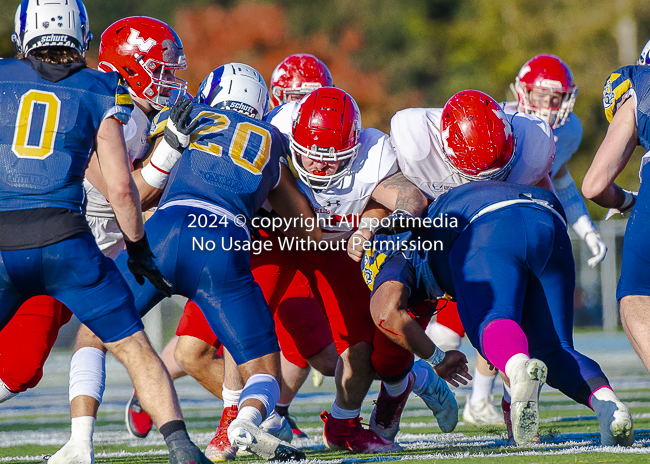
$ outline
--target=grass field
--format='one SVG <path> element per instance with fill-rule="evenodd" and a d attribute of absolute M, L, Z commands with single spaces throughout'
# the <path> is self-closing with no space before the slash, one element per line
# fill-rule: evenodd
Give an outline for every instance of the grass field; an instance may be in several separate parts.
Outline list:
<path fill-rule="evenodd" d="M 594 337 L 594 345 L 605 350 L 599 359 L 621 399 L 630 407 L 635 421 L 636 441 L 632 448 L 601 448 L 597 421 L 592 411 L 573 402 L 554 390 L 544 387 L 540 407 L 542 440 L 540 444 L 517 448 L 507 446 L 505 427 L 476 428 L 460 422 L 453 434 L 442 434 L 431 414 L 420 399 L 414 396 L 409 399 L 397 439 L 406 451 L 397 454 L 375 455 L 360 455 L 327 450 L 322 443 L 322 424 L 318 413 L 330 408 L 334 397 L 333 382 L 328 378 L 319 389 L 307 384 L 290 409 L 301 427 L 310 437 L 293 442 L 305 451 L 310 461 L 320 463 L 343 463 L 387 461 L 423 461 L 429 463 L 457 462 L 461 459 L 471 459 L 471 463 L 602 463 L 650 461 L 650 382 L 639 361 L 627 352 L 620 336 L 616 340 L 617 349 L 607 347 L 607 340 Z M 69 438 L 69 413 L 67 409 L 67 361 L 70 354 L 57 354 L 46 366 L 46 377 L 39 387 L 0 406 L 0 463 L 39 463 L 43 455 L 55 453 Z M 108 384 L 95 433 L 96 463 L 167 463 L 166 449 L 161 435 L 154 430 L 145 440 L 131 439 L 124 427 L 124 406 L 130 394 L 128 379 L 120 366 L 110 360 Z M 205 447 L 212 437 L 222 409 L 221 402 L 211 397 L 191 379 L 182 379 L 176 383 L 190 434 L 198 446 Z M 377 382 L 362 410 L 362 417 L 368 418 L 378 389 Z M 456 391 L 461 410 L 469 389 L 465 387 Z M 242 462 L 260 461 L 250 457 L 237 459 Z M 494 391 L 501 392 L 499 385 Z"/>

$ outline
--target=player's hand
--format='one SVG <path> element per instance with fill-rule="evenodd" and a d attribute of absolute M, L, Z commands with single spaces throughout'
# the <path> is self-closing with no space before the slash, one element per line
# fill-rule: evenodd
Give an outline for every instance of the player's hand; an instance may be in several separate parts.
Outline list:
<path fill-rule="evenodd" d="M 472 377 L 469 373 L 467 364 L 468 362 L 466 356 L 458 350 L 451 350 L 446 352 L 442 362 L 434 366 L 434 370 L 438 376 L 442 378 L 452 385 L 458 387 L 460 384 L 467 385 L 467 381 L 472 379 Z"/>
<path fill-rule="evenodd" d="M 369 241 L 372 236 L 372 234 L 369 229 L 360 229 L 353 234 L 349 239 L 347 245 L 347 250 L 349 257 L 356 262 L 360 262 L 363 256 L 364 252 L 364 244 Z"/>
<path fill-rule="evenodd" d="M 635 205 L 638 192 L 629 191 L 624 189 L 623 190 L 625 193 L 625 200 L 623 204 L 619 209 L 613 208 L 609 209 L 606 215 L 605 220 L 609 219 L 616 214 L 621 214 L 624 218 L 630 213 L 634 205 Z"/>
<path fill-rule="evenodd" d="M 588 265 L 593 268 L 599 263 L 603 261 L 606 255 L 608 249 L 601 237 L 599 233 L 591 231 L 587 233 L 584 238 L 584 241 L 588 247 L 593 256 L 587 262 Z"/>
<path fill-rule="evenodd" d="M 169 110 L 169 117 L 167 121 L 164 133 L 165 140 L 171 147 L 180 152 L 189 146 L 191 132 L 195 129 L 198 124 L 198 119 L 192 120 L 188 125 L 187 120 L 191 113 L 193 108 L 192 101 L 181 96 Z"/>
<path fill-rule="evenodd" d="M 382 219 L 378 228 L 373 232 L 377 235 L 393 235 L 405 232 L 412 229 L 415 225 L 416 222 L 414 217 L 409 212 L 400 209 L 396 209 L 388 216 Z"/>
<path fill-rule="evenodd" d="M 140 285 L 144 284 L 145 278 L 151 282 L 156 288 L 156 289 L 167 297 L 172 297 L 172 288 L 171 284 L 162 274 L 154 261 L 155 257 L 152 252 L 145 233 L 142 239 L 136 242 L 125 240 L 128 256 L 127 265 L 137 281 Z"/>

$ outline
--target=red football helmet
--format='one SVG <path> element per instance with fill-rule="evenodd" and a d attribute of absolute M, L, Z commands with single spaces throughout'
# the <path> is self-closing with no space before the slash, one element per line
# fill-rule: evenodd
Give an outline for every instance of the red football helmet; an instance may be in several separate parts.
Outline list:
<path fill-rule="evenodd" d="M 313 55 L 307 54 L 295 54 L 287 57 L 276 67 L 272 75 L 270 83 L 270 94 L 271 100 L 274 106 L 278 106 L 289 101 L 299 101 L 303 96 L 316 89 L 322 87 L 329 87 L 333 86 L 332 78 L 330 72 L 325 64 Z"/>
<path fill-rule="evenodd" d="M 515 143 L 512 128 L 503 111 L 496 101 L 484 93 L 474 90 L 466 90 L 453 95 L 443 108 L 441 124 L 441 135 L 445 159 L 452 170 L 464 178 L 471 180 L 504 180 L 515 161 Z"/>
<path fill-rule="evenodd" d="M 359 148 L 359 140 L 361 129 L 361 119 L 359 110 L 356 103 L 351 96 L 342 90 L 331 87 L 323 87 L 312 92 L 300 102 L 294 113 L 292 129 L 289 139 L 292 162 L 300 178 L 308 185 L 317 190 L 322 190 L 334 185 L 341 180 L 349 170 Z M 325 162 L 341 162 L 336 172 L 330 176 L 319 172 L 311 172 L 305 169 L 301 157 L 306 157 L 314 161 Z"/>
<path fill-rule="evenodd" d="M 526 63 L 521 69 L 516 79 L 515 86 L 518 98 L 518 107 L 519 111 L 534 115 L 544 120 L 554 129 L 564 124 L 572 111 L 577 93 L 577 87 L 574 82 L 571 70 L 559 57 L 551 55 L 537 55 Z M 530 95 L 534 91 L 538 91 L 538 95 Z"/>
<path fill-rule="evenodd" d="M 154 108 L 160 109 L 166 106 L 172 89 L 183 91 L 188 87 L 186 82 L 175 77 L 175 71 L 186 69 L 186 65 L 182 42 L 174 30 L 162 21 L 147 17 L 130 17 L 115 22 L 105 30 L 101 37 L 99 52 L 99 69 L 106 72 L 115 71 L 119 73 L 136 96 L 148 100 Z"/>

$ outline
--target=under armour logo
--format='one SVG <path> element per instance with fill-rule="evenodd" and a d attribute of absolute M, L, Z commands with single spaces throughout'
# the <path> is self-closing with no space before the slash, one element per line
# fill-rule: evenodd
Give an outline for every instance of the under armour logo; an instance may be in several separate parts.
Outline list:
<path fill-rule="evenodd" d="M 333 200 L 327 200 L 327 204 L 326 205 L 327 207 L 336 206 L 341 206 L 341 204 L 340 200 L 336 200 L 332 201 Z"/>
<path fill-rule="evenodd" d="M 145 52 L 149 51 L 157 42 L 151 38 L 147 39 L 146 41 L 139 36 L 139 31 L 135 30 L 136 29 L 131 29 L 131 33 L 128 38 L 127 42 L 132 45 L 137 46 L 140 51 Z"/>

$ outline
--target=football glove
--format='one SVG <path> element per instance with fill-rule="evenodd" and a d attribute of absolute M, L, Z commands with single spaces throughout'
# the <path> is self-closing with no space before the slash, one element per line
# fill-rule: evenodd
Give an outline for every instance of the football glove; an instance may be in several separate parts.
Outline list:
<path fill-rule="evenodd" d="M 125 240 L 128 256 L 127 264 L 130 271 L 140 285 L 144 284 L 146 278 L 156 289 L 167 297 L 172 297 L 172 285 L 162 274 L 154 261 L 155 257 L 152 252 L 145 234 L 141 239 L 136 242 L 132 242 Z"/>
<path fill-rule="evenodd" d="M 198 119 L 192 120 L 188 125 L 187 120 L 193 109 L 192 101 L 181 96 L 169 110 L 169 116 L 164 133 L 164 138 L 171 147 L 177 151 L 181 152 L 189 146 L 191 132 L 198 126 Z"/>

